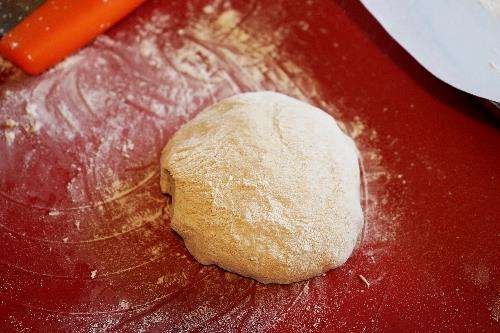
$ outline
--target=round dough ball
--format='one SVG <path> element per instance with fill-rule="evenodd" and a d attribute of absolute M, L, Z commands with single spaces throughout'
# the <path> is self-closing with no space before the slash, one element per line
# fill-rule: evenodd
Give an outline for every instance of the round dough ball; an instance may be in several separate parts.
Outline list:
<path fill-rule="evenodd" d="M 356 146 L 352 140 L 341 131 L 332 117 L 318 108 L 282 94 L 271 92 L 256 92 L 241 94 L 222 100 L 203 111 L 180 128 L 163 150 L 161 160 L 161 189 L 173 197 L 170 208 L 171 226 L 183 239 L 190 253 L 203 265 L 215 264 L 227 270 L 267 283 L 291 283 L 319 275 L 344 263 L 352 253 L 363 224 L 363 215 L 360 203 L 360 176 Z"/>

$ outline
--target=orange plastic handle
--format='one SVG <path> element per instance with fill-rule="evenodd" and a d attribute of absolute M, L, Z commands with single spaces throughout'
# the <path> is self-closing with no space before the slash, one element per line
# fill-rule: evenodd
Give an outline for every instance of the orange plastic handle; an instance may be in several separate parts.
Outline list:
<path fill-rule="evenodd" d="M 3 36 L 0 42 L 0 54 L 30 74 L 38 74 L 52 66 L 83 46 L 117 22 L 146 0 L 47 0 L 13 29 Z"/>

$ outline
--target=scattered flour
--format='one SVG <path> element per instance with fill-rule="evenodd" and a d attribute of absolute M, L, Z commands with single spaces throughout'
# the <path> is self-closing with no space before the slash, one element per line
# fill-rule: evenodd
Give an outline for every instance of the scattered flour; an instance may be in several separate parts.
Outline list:
<path fill-rule="evenodd" d="M 15 141 L 16 135 L 14 131 L 5 131 L 4 135 L 6 143 L 10 146 Z"/>
<path fill-rule="evenodd" d="M 496 322 L 500 322 L 500 296 L 497 296 L 490 310 L 491 310 L 491 319 Z"/>

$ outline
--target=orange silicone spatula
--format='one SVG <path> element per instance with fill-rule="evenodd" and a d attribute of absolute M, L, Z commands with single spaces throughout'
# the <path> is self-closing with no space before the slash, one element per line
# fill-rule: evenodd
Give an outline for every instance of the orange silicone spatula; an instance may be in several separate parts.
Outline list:
<path fill-rule="evenodd" d="M 30 74 L 38 74 L 54 65 L 76 50 L 80 48 L 121 19 L 146 0 L 47 0 L 16 26 L 2 37 L 0 41 L 0 54 Z"/>

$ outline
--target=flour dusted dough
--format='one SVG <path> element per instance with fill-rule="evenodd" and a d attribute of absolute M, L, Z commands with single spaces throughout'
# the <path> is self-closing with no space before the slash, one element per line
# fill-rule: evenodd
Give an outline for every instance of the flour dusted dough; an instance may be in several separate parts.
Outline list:
<path fill-rule="evenodd" d="M 363 223 L 359 192 L 359 172 L 357 152 L 353 141 L 340 130 L 333 118 L 321 110 L 291 97 L 271 92 L 256 92 L 237 95 L 223 100 L 208 108 L 179 129 L 163 150 L 161 160 L 161 190 L 172 195 L 171 214 L 171 226 L 183 239 L 190 253 L 202 264 L 215 264 L 227 270 L 267 283 L 290 283 L 319 275 L 344 263 L 353 251 Z"/>

